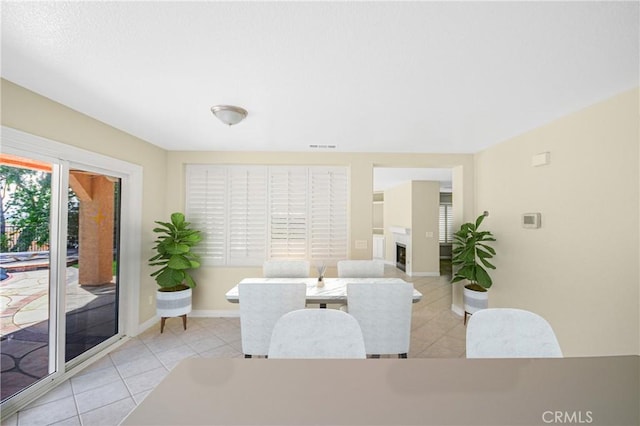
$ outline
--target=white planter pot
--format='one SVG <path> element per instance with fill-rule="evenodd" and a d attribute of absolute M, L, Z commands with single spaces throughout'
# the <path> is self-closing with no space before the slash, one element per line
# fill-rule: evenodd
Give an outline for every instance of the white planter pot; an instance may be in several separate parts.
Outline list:
<path fill-rule="evenodd" d="M 479 310 L 488 308 L 488 292 L 482 292 L 471 290 L 465 287 L 463 292 L 464 298 L 464 308 L 466 313 L 471 314 L 475 313 Z"/>
<path fill-rule="evenodd" d="M 172 292 L 163 292 L 158 290 L 156 293 L 157 297 L 156 300 L 157 304 L 156 308 L 157 316 L 162 318 L 183 316 L 191 312 L 192 306 L 192 288 L 187 288 L 189 289 Z"/>

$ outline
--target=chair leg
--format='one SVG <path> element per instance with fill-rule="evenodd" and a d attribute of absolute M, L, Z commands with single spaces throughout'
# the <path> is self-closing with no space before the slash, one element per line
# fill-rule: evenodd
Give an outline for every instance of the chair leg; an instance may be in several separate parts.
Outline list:
<path fill-rule="evenodd" d="M 407 353 L 401 353 L 397 356 L 400 358 L 404 359 L 408 358 Z"/>

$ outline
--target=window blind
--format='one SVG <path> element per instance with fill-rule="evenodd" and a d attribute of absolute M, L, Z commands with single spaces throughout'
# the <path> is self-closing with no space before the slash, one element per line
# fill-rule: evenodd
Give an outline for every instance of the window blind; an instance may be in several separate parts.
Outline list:
<path fill-rule="evenodd" d="M 224 264 L 226 260 L 226 234 L 228 213 L 226 208 L 227 204 L 227 173 L 224 169 L 201 165 L 190 165 L 186 170 L 186 203 L 185 210 L 187 218 L 193 225 L 194 229 L 200 229 L 203 239 L 193 251 L 201 256 L 201 262 L 211 264 Z"/>
<path fill-rule="evenodd" d="M 439 243 L 452 243 L 453 239 L 452 218 L 452 204 L 440 204 L 439 223 Z"/>
<path fill-rule="evenodd" d="M 311 219 L 310 260 L 321 261 L 327 259 L 333 259 L 338 260 L 347 258 L 348 236 L 347 215 L 349 195 L 348 190 L 348 177 L 343 168 L 329 168 L 325 169 L 310 169 L 310 215 Z"/>
<path fill-rule="evenodd" d="M 347 257 L 348 241 L 348 215 L 349 188 L 348 169 L 343 167 L 297 166 L 286 167 L 276 166 L 239 166 L 187 165 L 186 210 L 187 217 L 203 234 L 203 241 L 196 249 L 204 263 L 216 265 L 261 265 L 265 259 L 305 259 L 330 263 Z"/>
<path fill-rule="evenodd" d="M 266 253 L 267 195 L 267 169 L 263 167 L 234 167 L 228 169 L 228 209 L 227 213 L 228 233 L 228 263 L 236 265 L 249 265 L 258 264 L 264 261 Z"/>
<path fill-rule="evenodd" d="M 269 259 L 307 259 L 308 255 L 307 245 L 308 231 L 307 186 L 307 169 L 302 167 L 291 167 L 289 168 L 271 168 L 269 176 L 269 193 L 270 197 L 269 208 L 270 229 L 269 248 Z"/>

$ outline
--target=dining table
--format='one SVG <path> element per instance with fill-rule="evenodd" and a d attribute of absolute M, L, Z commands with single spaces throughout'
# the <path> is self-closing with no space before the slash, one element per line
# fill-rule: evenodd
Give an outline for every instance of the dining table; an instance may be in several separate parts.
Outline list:
<path fill-rule="evenodd" d="M 239 303 L 238 285 L 241 283 L 297 283 L 302 282 L 306 284 L 306 302 L 309 304 L 320 304 L 322 308 L 328 304 L 347 304 L 347 283 L 376 283 L 380 282 L 389 283 L 403 283 L 407 282 L 399 278 L 324 278 L 322 287 L 318 285 L 318 278 L 268 278 L 260 277 L 258 278 L 246 278 L 241 280 L 239 284 L 230 289 L 225 295 L 228 302 L 235 303 Z M 422 294 L 414 288 L 412 299 L 414 303 L 419 302 L 422 298 Z"/>

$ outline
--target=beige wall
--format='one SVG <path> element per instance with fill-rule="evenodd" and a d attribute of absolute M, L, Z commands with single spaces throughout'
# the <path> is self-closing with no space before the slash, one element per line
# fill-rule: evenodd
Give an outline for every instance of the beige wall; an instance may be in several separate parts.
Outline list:
<path fill-rule="evenodd" d="M 184 210 L 184 169 L 186 164 L 227 164 L 326 165 L 349 166 L 351 175 L 350 231 L 350 259 L 370 259 L 372 255 L 372 217 L 373 167 L 419 167 L 432 168 L 449 167 L 464 170 L 459 179 L 464 182 L 465 188 L 473 188 L 473 155 L 360 153 L 253 152 L 168 152 L 166 193 L 171 194 L 167 208 L 171 210 Z M 204 267 L 194 273 L 198 281 L 198 286 L 194 291 L 194 310 L 214 314 L 227 310 L 236 310 L 237 306 L 227 302 L 223 295 L 243 278 L 250 276 L 261 276 L 261 268 L 227 267 Z M 367 249 L 355 249 L 355 240 L 367 240 Z M 472 208 L 473 193 L 467 195 L 466 203 Z M 327 276 L 335 276 L 335 269 L 328 269 Z M 388 205 L 385 198 L 385 210 Z"/>
<path fill-rule="evenodd" d="M 423 181 L 410 181 L 388 189 L 384 191 L 385 205 L 384 214 L 385 232 L 385 260 L 394 264 L 396 255 L 395 237 L 388 227 L 399 227 L 410 228 L 411 247 L 408 252 L 407 265 L 407 272 L 414 276 L 439 275 L 439 245 L 438 241 L 439 217 L 439 195 L 440 187 L 439 182 Z M 426 238 L 426 232 L 433 232 L 433 238 Z"/>
<path fill-rule="evenodd" d="M 143 182 L 144 192 L 143 199 L 142 222 L 143 229 L 137 231 L 141 233 L 143 259 L 139 259 L 141 264 L 139 320 L 141 323 L 155 316 L 155 305 L 147 303 L 150 295 L 155 299 L 156 283 L 149 276 L 150 271 L 145 262 L 151 255 L 153 221 L 165 216 L 165 183 L 164 166 L 166 159 L 166 151 L 96 120 L 3 79 L 1 87 L 2 125 L 13 128 L 39 136 L 139 165 L 143 167 Z M 132 283 L 121 283 L 126 286 Z"/>
<path fill-rule="evenodd" d="M 455 167 L 452 171 L 452 199 L 453 227 L 454 233 L 464 222 L 469 222 L 475 219 L 475 182 L 469 182 L 466 178 L 466 170 L 462 167 Z M 452 294 L 452 310 L 460 315 L 464 314 L 463 297 L 463 283 L 459 282 L 453 285 Z"/>
<path fill-rule="evenodd" d="M 426 275 L 439 275 L 439 210 L 440 188 L 439 182 L 427 181 L 412 181 L 412 203 L 411 207 L 412 221 L 412 274 L 415 276 Z M 433 237 L 426 237 L 427 232 L 433 233 Z"/>
<path fill-rule="evenodd" d="M 556 332 L 565 356 L 639 354 L 640 321 L 639 316 L 639 137 L 638 89 L 622 94 L 483 151 L 476 155 L 476 214 L 486 209 L 491 213 L 484 223 L 497 237 L 494 279 L 494 285 L 490 291 L 490 306 L 527 308 L 547 318 Z M 539 229 L 522 229 L 519 216 L 526 212 L 541 212 L 543 226 Z M 532 155 L 550 151 L 550 164 L 538 167 L 531 166 Z"/>
<path fill-rule="evenodd" d="M 390 231 L 390 227 L 398 227 L 411 228 L 412 213 L 411 212 L 412 200 L 411 195 L 411 182 L 407 182 L 388 189 L 384 191 L 385 206 L 384 211 L 384 221 L 385 227 L 384 231 L 385 239 L 385 261 L 389 263 L 395 264 L 396 260 L 396 250 L 394 234 Z M 409 271 L 411 259 L 408 255 L 406 260 L 408 264 L 407 267 Z"/>

